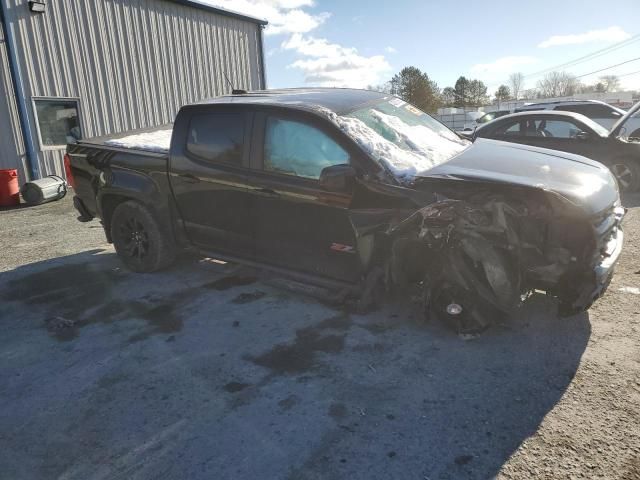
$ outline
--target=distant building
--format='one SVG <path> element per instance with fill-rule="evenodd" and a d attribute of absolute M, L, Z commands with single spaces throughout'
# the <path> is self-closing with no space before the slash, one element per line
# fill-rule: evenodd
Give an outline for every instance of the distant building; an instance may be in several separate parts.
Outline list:
<path fill-rule="evenodd" d="M 213 7 L 191 0 L 0 0 L 0 133 L 0 168 L 18 168 L 21 180 L 53 174 L 64 175 L 62 160 L 66 143 L 79 139 L 172 122 L 181 105 L 231 92 L 231 87 L 241 89 L 266 89 L 262 32 L 265 21 Z"/>

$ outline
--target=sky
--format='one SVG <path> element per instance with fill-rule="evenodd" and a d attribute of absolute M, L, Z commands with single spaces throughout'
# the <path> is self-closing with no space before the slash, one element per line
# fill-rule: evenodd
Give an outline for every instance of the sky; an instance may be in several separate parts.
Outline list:
<path fill-rule="evenodd" d="M 512 0 L 456 1 L 426 0 L 203 0 L 208 3 L 268 20 L 270 25 L 264 30 L 268 88 L 312 86 L 344 86 L 360 88 L 382 84 L 406 66 L 417 66 L 442 88 L 453 85 L 460 75 L 483 80 L 492 94 L 514 71 L 525 74 L 525 88 L 533 88 L 543 75 L 538 73 L 627 40 L 629 43 L 567 68 L 559 68 L 580 77 L 584 83 L 595 83 L 601 75 L 618 74 L 624 88 L 640 90 L 640 0 L 618 0 L 611 2 L 588 0 L 545 0 L 523 3 Z M 590 75 L 583 75 L 637 58 L 637 60 Z"/>

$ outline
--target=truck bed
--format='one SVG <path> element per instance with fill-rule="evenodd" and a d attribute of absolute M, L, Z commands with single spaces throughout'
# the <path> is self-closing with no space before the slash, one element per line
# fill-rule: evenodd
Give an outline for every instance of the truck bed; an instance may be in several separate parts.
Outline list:
<path fill-rule="evenodd" d="M 115 134 L 83 140 L 78 143 L 81 145 L 86 145 L 90 147 L 111 147 L 155 153 L 168 154 L 170 147 L 173 128 L 173 123 L 144 129 L 132 130 Z"/>
<path fill-rule="evenodd" d="M 123 132 L 111 135 L 87 139 L 68 146 L 68 154 L 71 168 L 75 181 L 76 202 L 81 204 L 81 209 L 85 218 L 100 216 L 98 200 L 99 190 L 104 194 L 118 194 L 117 190 L 110 186 L 114 176 L 121 178 L 126 177 L 125 183 L 136 186 L 141 195 L 147 195 L 150 190 L 168 192 L 167 166 L 173 125 L 169 124 L 151 128 Z M 153 183 L 153 187 L 148 186 Z"/>

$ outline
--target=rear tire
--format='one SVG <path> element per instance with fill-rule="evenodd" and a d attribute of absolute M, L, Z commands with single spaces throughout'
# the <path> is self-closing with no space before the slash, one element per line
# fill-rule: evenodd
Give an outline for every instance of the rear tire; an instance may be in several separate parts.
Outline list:
<path fill-rule="evenodd" d="M 147 208 L 135 201 L 127 201 L 117 206 L 111 218 L 111 234 L 116 252 L 127 268 L 135 272 L 144 273 L 154 272 L 167 267 L 172 264 L 175 258 L 175 248 L 173 240 L 163 230 L 158 222 Z"/>
<path fill-rule="evenodd" d="M 632 192 L 637 190 L 640 186 L 640 166 L 634 161 L 630 159 L 625 158 L 621 159 L 617 159 L 612 162 L 609 167 L 617 181 L 621 192 Z"/>

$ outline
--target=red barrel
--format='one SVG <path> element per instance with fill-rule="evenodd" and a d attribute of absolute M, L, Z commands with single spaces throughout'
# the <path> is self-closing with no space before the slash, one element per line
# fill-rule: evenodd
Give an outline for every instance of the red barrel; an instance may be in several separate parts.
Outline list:
<path fill-rule="evenodd" d="M 19 205 L 20 201 L 19 190 L 18 174 L 16 169 L 9 169 L 1 170 L 0 168 L 0 207 L 5 206 L 12 206 Z"/>

